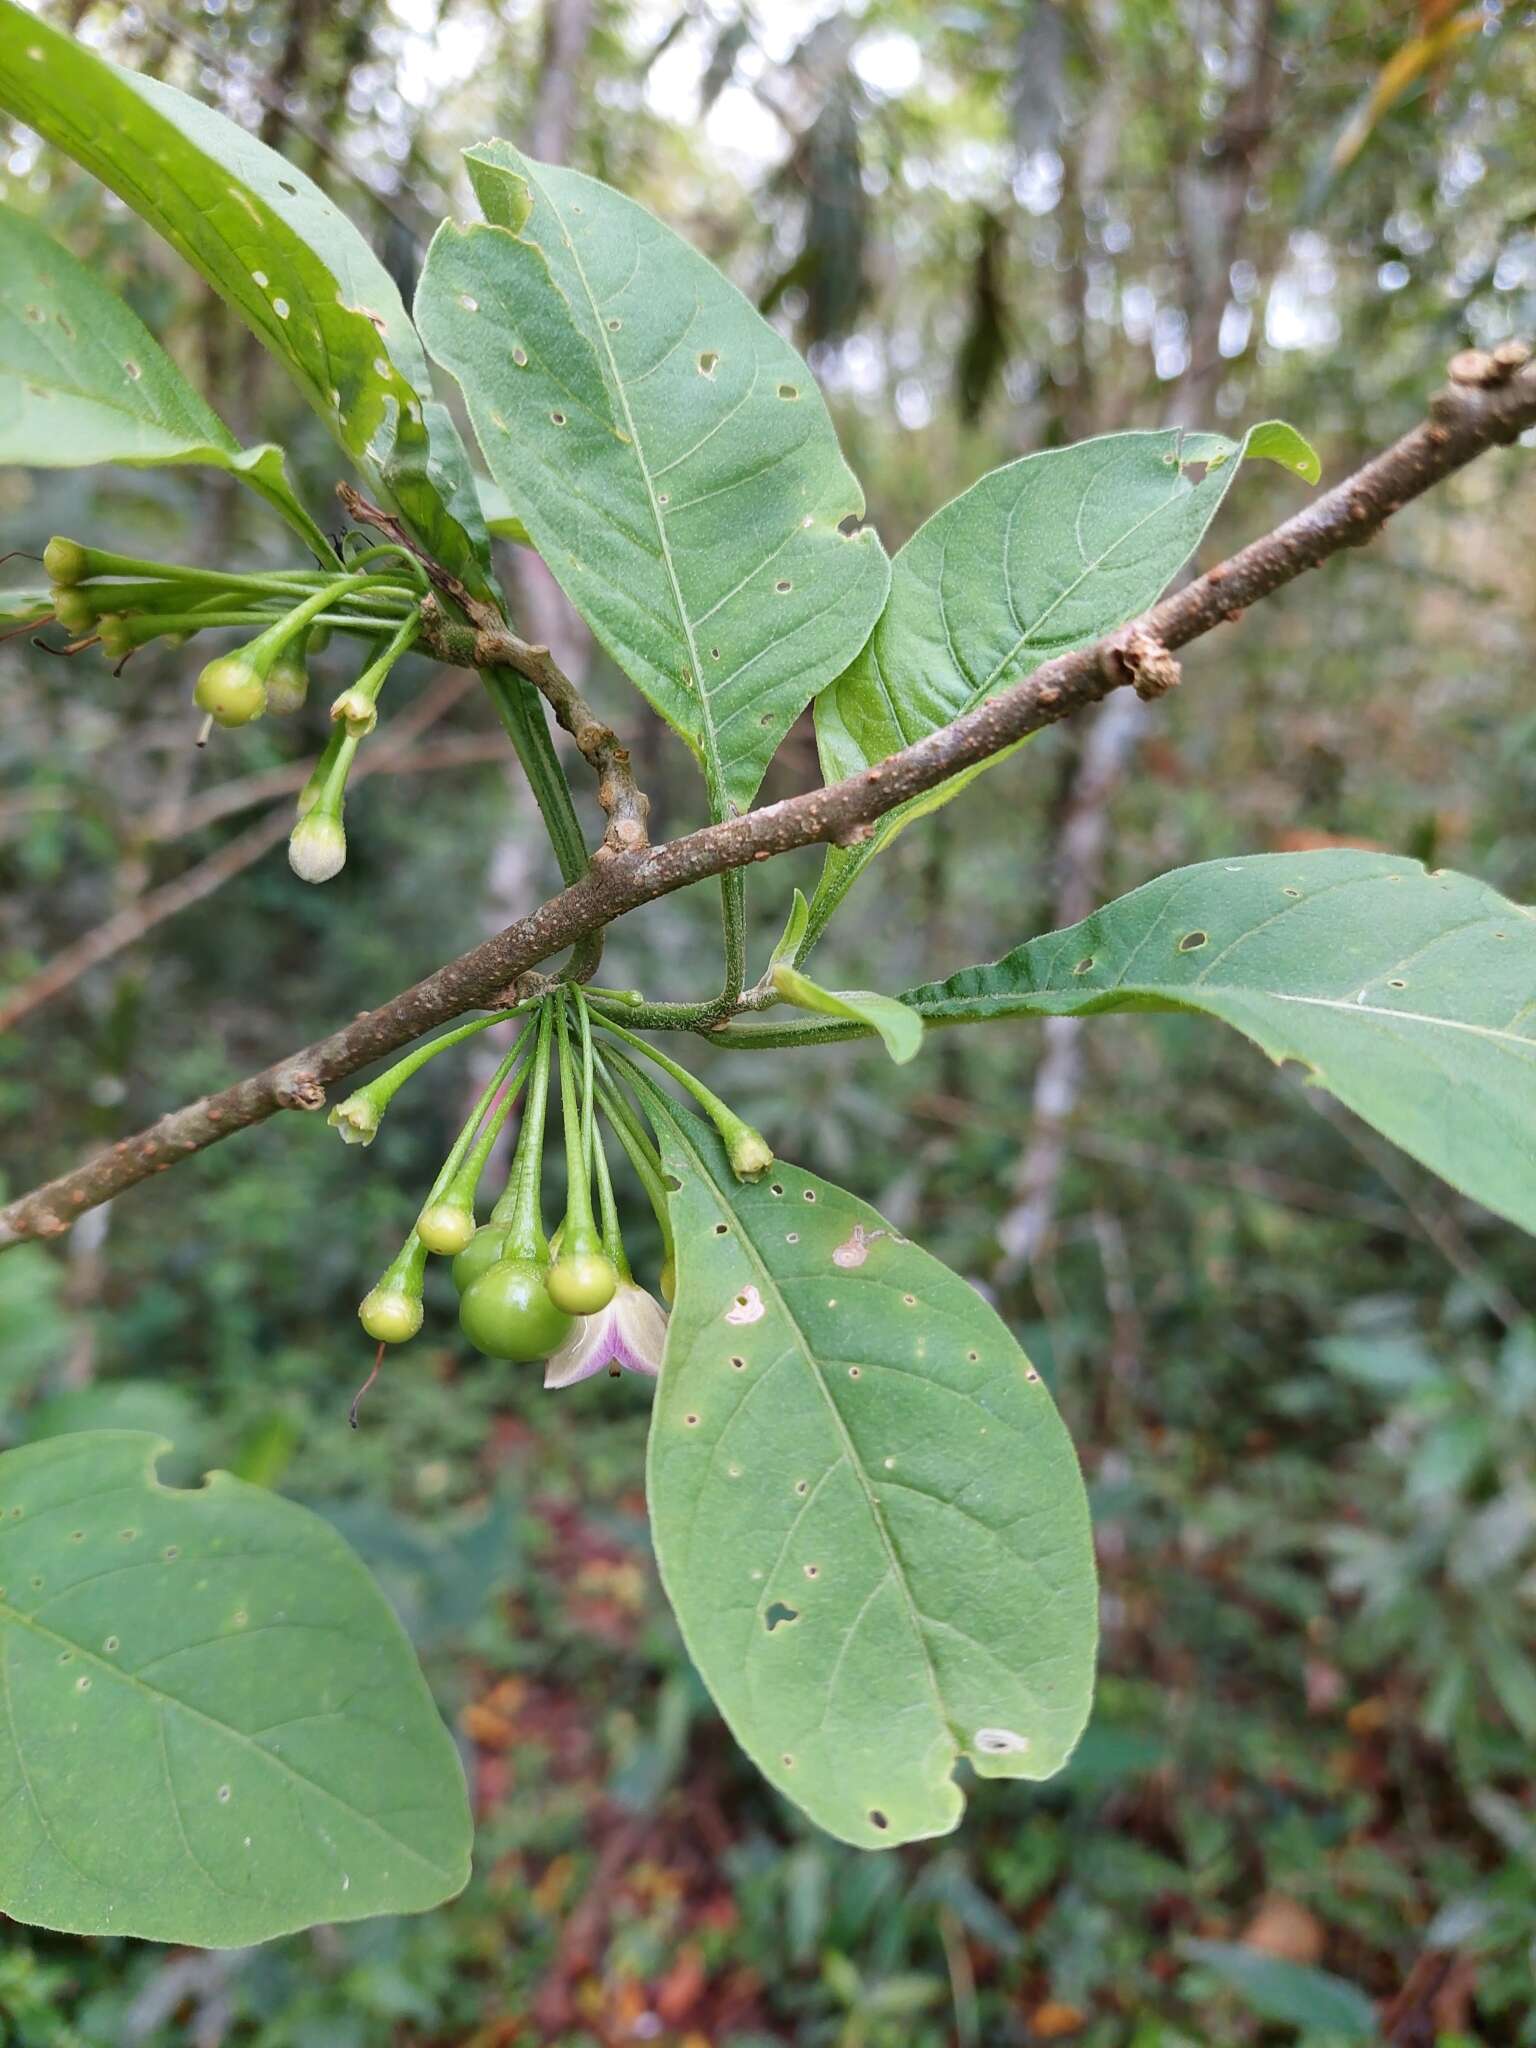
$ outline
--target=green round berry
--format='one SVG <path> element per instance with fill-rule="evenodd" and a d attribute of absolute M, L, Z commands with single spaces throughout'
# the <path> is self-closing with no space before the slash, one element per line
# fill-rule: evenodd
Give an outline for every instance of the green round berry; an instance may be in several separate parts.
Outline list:
<path fill-rule="evenodd" d="M 546 1283 L 549 1295 L 556 1307 L 574 1316 L 584 1316 L 597 1313 L 612 1300 L 617 1287 L 618 1275 L 613 1263 L 601 1253 L 574 1253 L 557 1260 L 549 1270 Z"/>
<path fill-rule="evenodd" d="M 429 1251 L 442 1256 L 453 1257 L 465 1250 L 476 1233 L 473 1214 L 469 1209 L 447 1200 L 430 1204 L 421 1212 L 416 1225 L 417 1235 Z"/>
<path fill-rule="evenodd" d="M 461 1295 L 489 1268 L 504 1256 L 508 1232 L 506 1226 L 487 1224 L 479 1229 L 454 1259 L 452 1269 L 453 1283 Z"/>
<path fill-rule="evenodd" d="M 77 542 L 60 537 L 54 537 L 46 544 L 42 559 L 46 573 L 55 585 L 70 586 L 83 582 L 90 572 L 89 558 L 86 550 Z"/>
<path fill-rule="evenodd" d="M 389 1344 L 405 1342 L 417 1334 L 423 1323 L 423 1305 L 420 1298 L 401 1289 L 376 1286 L 364 1298 L 358 1309 L 359 1319 L 366 1333 L 377 1341 Z"/>
<path fill-rule="evenodd" d="M 266 706 L 267 686 L 260 672 L 253 664 L 237 654 L 215 658 L 202 669 L 195 686 L 194 699 L 199 709 L 212 716 L 217 724 L 228 727 L 238 727 L 259 717 Z"/>
<path fill-rule="evenodd" d="M 266 709 L 277 716 L 287 715 L 300 709 L 307 699 L 310 681 L 308 671 L 303 662 L 289 655 L 279 656 L 268 672 Z"/>
<path fill-rule="evenodd" d="M 487 1268 L 466 1290 L 460 1301 L 460 1325 L 467 1339 L 489 1357 L 524 1363 L 542 1360 L 555 1350 L 570 1330 L 571 1318 L 552 1302 L 546 1284 L 546 1269 L 531 1259 L 506 1256 Z"/>

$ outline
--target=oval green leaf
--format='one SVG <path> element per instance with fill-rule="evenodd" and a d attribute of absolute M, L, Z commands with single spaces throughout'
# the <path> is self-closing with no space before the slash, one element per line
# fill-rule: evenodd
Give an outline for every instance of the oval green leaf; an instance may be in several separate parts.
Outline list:
<path fill-rule="evenodd" d="M 1296 468 L 1307 443 L 1283 423 L 1267 422 L 1240 444 L 1219 435 L 1170 430 L 1109 435 L 1023 458 L 990 473 L 930 517 L 893 560 L 890 599 L 872 637 L 849 667 L 816 700 L 816 728 L 824 779 L 830 783 L 859 772 L 940 728 L 1058 654 L 1088 643 L 1132 619 L 1152 604 L 1199 542 L 1224 499 L 1244 453 L 1261 453 Z M 950 800 L 1004 753 L 887 814 L 868 841 L 854 849 L 829 848 L 813 903 L 807 947 L 813 943 L 865 866 L 903 827 Z"/>
<path fill-rule="evenodd" d="M 648 1450 L 648 1488 L 659 1566 L 691 1656 L 738 1740 L 774 1785 L 830 1833 L 862 1847 L 882 1847 L 953 1830 L 964 1806 L 953 1768 L 962 1757 L 981 1776 L 1048 1778 L 1064 1764 L 1090 1711 L 1097 1622 L 1096 1584 L 1086 1501 L 1072 1445 L 1044 1386 L 1006 1328 L 974 1289 L 844 1191 L 781 1161 L 757 1184 L 737 1185 L 717 1136 L 692 1115 L 657 1101 L 656 1123 L 668 1174 L 679 1277 Z"/>
<path fill-rule="evenodd" d="M 327 541 L 291 488 L 282 451 L 271 443 L 242 450 L 229 429 L 197 393 L 131 309 L 31 220 L 0 205 L 0 269 L 7 281 L 0 303 L 0 463 L 37 467 L 74 467 L 102 463 L 144 465 L 196 463 L 222 469 L 246 482 L 268 500 L 323 560 L 330 553 Z"/>
<path fill-rule="evenodd" d="M 219 1472 L 194 1492 L 161 1485 L 154 1464 L 170 1445 L 151 1434 L 106 1431 L 56 1438 L 0 1457 L 0 1909 L 17 1920 L 74 1933 L 114 1934 L 209 1947 L 244 1945 L 322 1922 L 426 1909 L 454 1895 L 467 1880 L 471 1828 L 462 1769 L 398 1622 L 356 1557 L 328 1525 L 304 1509 Z"/>
<path fill-rule="evenodd" d="M 785 1000 L 809 1011 L 862 1023 L 878 1034 L 894 1063 L 903 1064 L 914 1058 L 922 1045 L 923 1019 L 901 1000 L 870 991 L 828 991 L 782 961 L 775 962 L 770 970 L 773 983 Z M 797 902 L 805 902 L 796 891 Z"/>
<path fill-rule="evenodd" d="M 306 175 L 225 116 L 167 85 L 121 68 L 9 0 L 0 0 L 0 38 L 9 54 L 0 71 L 0 107 L 62 149 L 115 192 L 209 282 L 293 376 L 308 399 L 377 490 L 393 501 L 437 559 L 481 587 L 487 561 L 447 508 L 445 478 L 468 472 L 462 448 L 446 414 L 430 424 L 423 413 L 431 388 L 425 358 L 392 279 L 352 223 Z"/>
<path fill-rule="evenodd" d="M 890 567 L 873 530 L 838 531 L 863 513 L 863 494 L 841 455 L 823 400 L 803 361 L 711 263 L 638 205 L 589 177 L 534 162 L 500 141 L 465 154 L 486 224 L 442 226 L 432 245 L 415 308 L 429 349 L 461 384 L 490 472 L 565 592 L 616 661 L 700 758 L 717 817 L 748 804 L 784 735 L 816 690 L 851 660 L 881 613 Z"/>
<path fill-rule="evenodd" d="M 1489 1208 L 1536 1232 L 1536 915 L 1473 878 L 1374 853 L 1334 849 L 1207 862 L 1162 876 L 1068 929 L 1031 940 L 996 962 L 911 990 L 902 997 L 932 1023 L 964 1023 L 1025 1014 L 1081 1014 L 1118 1010 L 1190 1010 L 1222 1018 L 1275 1059 L 1302 1061 L 1314 1080 L 1403 1149 Z"/>

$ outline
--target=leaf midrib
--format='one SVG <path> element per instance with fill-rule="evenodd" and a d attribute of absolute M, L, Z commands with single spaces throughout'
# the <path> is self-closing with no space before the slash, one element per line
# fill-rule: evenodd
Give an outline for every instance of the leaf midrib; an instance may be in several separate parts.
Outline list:
<path fill-rule="evenodd" d="M 73 1639 L 53 1630 L 0 1600 L 0 1623 L 10 1621 L 37 1637 L 65 1649 L 118 1682 L 143 1694 L 162 1713 L 174 1709 L 204 1724 L 256 1757 L 265 1760 L 296 1783 L 314 1792 L 406 1854 L 438 1879 L 454 1879 L 457 1870 L 438 1865 L 375 1817 L 351 1806 L 329 1787 L 296 1768 L 289 1761 L 174 1694 L 150 1684 Z M 8 1715 L 19 1769 L 26 1778 L 22 1745 L 12 1717 Z M 5 1674 L 7 1704 L 9 1708 L 9 1665 L 0 1642 L 0 1668 Z M 99 1885 L 104 1881 L 93 1877 L 90 1881 Z M 53 1839 L 44 1821 L 44 1832 Z"/>
<path fill-rule="evenodd" d="M 571 258 L 587 301 L 590 317 L 622 411 L 658 539 L 661 555 L 689 655 L 692 689 L 688 694 L 698 702 L 712 806 L 723 816 L 726 804 L 724 775 L 709 697 L 695 639 L 693 623 L 683 595 L 650 468 L 612 345 L 573 233 L 558 200 L 542 180 L 536 180 L 567 240 Z"/>
<path fill-rule="evenodd" d="M 772 1272 L 732 1206 L 721 1199 L 715 1179 L 680 1120 L 668 1116 L 676 1141 L 686 1150 L 737 1241 L 741 1243 L 788 1328 L 831 1417 L 849 1469 L 854 1473 L 887 1558 L 888 1571 L 899 1587 L 913 1639 L 918 1650 L 939 1724 L 960 1752 L 965 1746 L 949 1716 L 917 1607 L 881 1507 L 855 1445 L 796 1316 L 792 1312 Z"/>

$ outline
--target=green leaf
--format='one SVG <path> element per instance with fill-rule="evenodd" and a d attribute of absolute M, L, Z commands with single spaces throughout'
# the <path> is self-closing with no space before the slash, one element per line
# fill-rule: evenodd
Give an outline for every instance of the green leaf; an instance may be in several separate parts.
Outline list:
<path fill-rule="evenodd" d="M 0 623 L 18 623 L 49 618 L 53 610 L 48 585 L 4 591 L 0 596 Z"/>
<path fill-rule="evenodd" d="M 0 464 L 63 468 L 110 462 L 134 465 L 197 463 L 217 467 L 242 479 L 264 496 L 324 560 L 330 550 L 324 536 L 295 494 L 286 474 L 282 450 L 270 444 L 243 450 L 226 425 L 198 395 L 136 315 L 70 254 L 26 217 L 0 205 L 0 264 L 7 286 L 0 308 Z"/>
<path fill-rule="evenodd" d="M 586 176 L 532 162 L 503 142 L 472 148 L 465 157 L 487 224 L 444 224 L 432 243 L 416 309 L 430 351 L 460 381 L 489 469 L 565 592 L 616 661 L 700 757 L 716 816 L 748 804 L 783 736 L 815 691 L 853 658 L 881 613 L 890 567 L 872 530 L 843 535 L 838 524 L 863 513 L 862 493 L 843 460 L 823 401 L 801 358 L 705 258 L 633 202 Z"/>
<path fill-rule="evenodd" d="M 912 1008 L 897 999 L 867 991 L 828 991 L 780 960 L 772 969 L 772 982 L 786 1000 L 806 1010 L 863 1023 L 879 1035 L 893 1061 L 902 1065 L 915 1057 L 921 1046 L 924 1021 Z"/>
<path fill-rule="evenodd" d="M 783 930 L 770 956 L 769 969 L 770 977 L 781 963 L 792 964 L 802 944 L 809 917 L 809 905 L 802 891 L 794 888 L 791 907 Z"/>
<path fill-rule="evenodd" d="M 780 1161 L 757 1185 L 737 1185 L 717 1136 L 694 1116 L 654 1097 L 676 1241 L 678 1284 L 650 1438 L 647 1481 L 659 1566 L 691 1656 L 737 1738 L 772 1783 L 830 1833 L 862 1847 L 881 1847 L 953 1830 L 964 1804 L 952 1770 L 962 1756 L 980 1776 L 1047 1778 L 1062 1767 L 1088 1717 L 1098 1608 L 1086 1501 L 1072 1446 L 1043 1384 L 999 1318 L 972 1288 L 842 1190 Z"/>
<path fill-rule="evenodd" d="M 1529 1230 L 1536 1230 L 1536 915 L 1472 878 L 1373 853 L 1330 850 L 1208 862 L 1169 873 L 1106 907 L 1075 927 L 1026 942 L 1001 960 L 910 991 L 902 997 L 932 1022 L 956 1023 L 1027 1014 L 1082 1014 L 1128 1009 L 1200 1011 L 1233 1025 L 1277 1060 L 1301 1060 L 1319 1085 L 1454 1186 Z"/>
<path fill-rule="evenodd" d="M 304 1509 L 217 1472 L 197 1491 L 175 1491 L 156 1480 L 155 1462 L 170 1446 L 154 1435 L 107 1431 L 53 1439 L 0 1455 L 0 1807 L 0 1911 L 50 1929 L 219 1947 L 258 1942 L 320 1922 L 426 1909 L 456 1894 L 468 1877 L 470 1822 L 461 1767 L 398 1623 L 357 1559 L 330 1527 Z"/>
<path fill-rule="evenodd" d="M 816 700 L 816 727 L 824 779 L 830 783 L 861 771 L 947 724 L 1056 655 L 1090 642 L 1135 617 L 1152 604 L 1199 542 L 1224 498 L 1245 451 L 1295 459 L 1301 436 L 1268 422 L 1244 443 L 1176 430 L 1116 434 L 1029 456 L 992 472 L 933 515 L 894 557 L 890 599 L 872 637 L 849 667 Z M 829 848 L 813 903 L 809 939 L 812 944 L 867 863 L 907 825 L 953 799 L 979 774 L 1015 750 L 1009 749 L 887 814 L 868 841 L 853 849 Z"/>
<path fill-rule="evenodd" d="M 115 191 L 207 280 L 287 369 L 376 490 L 393 500 L 439 561 L 482 586 L 486 567 L 472 539 L 446 510 L 437 470 L 468 466 L 446 414 L 429 429 L 423 409 L 431 388 L 424 354 L 393 282 L 354 226 L 308 177 L 228 118 L 153 78 L 121 69 L 9 0 L 0 0 L 0 37 L 14 53 L 0 71 L 0 108 L 33 127 Z"/>
<path fill-rule="evenodd" d="M 1321 479 L 1321 463 L 1318 453 L 1300 432 L 1285 421 L 1273 420 L 1257 424 L 1250 429 L 1241 453 L 1249 459 L 1267 459 L 1288 470 L 1315 486 Z"/>
<path fill-rule="evenodd" d="M 1331 1973 L 1275 1957 L 1236 1943 L 1188 1939 L 1181 1944 L 1181 1953 L 1216 1976 L 1255 2013 L 1265 2019 L 1326 2033 L 1347 2041 L 1373 2041 L 1379 2038 L 1374 2002 L 1355 1985 Z"/>
<path fill-rule="evenodd" d="M 489 533 L 520 545 L 530 545 L 527 529 L 514 511 L 509 496 L 492 478 L 477 475 L 475 481 L 482 511 Z"/>

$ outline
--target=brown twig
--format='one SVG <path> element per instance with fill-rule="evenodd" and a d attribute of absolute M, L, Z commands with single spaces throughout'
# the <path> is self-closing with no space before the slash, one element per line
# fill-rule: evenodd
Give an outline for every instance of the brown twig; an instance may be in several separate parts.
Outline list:
<path fill-rule="evenodd" d="M 399 519 L 377 507 L 345 481 L 336 489 L 352 520 L 381 531 L 420 560 L 435 589 L 463 613 L 470 625 L 464 628 L 431 598 L 423 605 L 421 647 L 443 660 L 488 671 L 507 666 L 539 690 L 598 778 L 598 801 L 608 821 L 598 859 L 646 847 L 649 800 L 634 784 L 629 753 L 556 662 L 548 646 L 527 642 L 509 627 L 494 604 L 476 597 L 461 581 L 432 560 L 414 542 Z"/>
<path fill-rule="evenodd" d="M 264 1070 L 167 1115 L 145 1131 L 14 1201 L 0 1215 L 0 1245 L 62 1233 L 85 1210 L 175 1162 L 283 1109 L 322 1107 L 326 1088 L 503 990 L 521 973 L 642 904 L 718 874 L 813 843 L 857 844 L 887 812 L 1131 682 L 1123 650 L 1155 643 L 1172 653 L 1343 550 L 1370 540 L 1393 513 L 1495 445 L 1507 444 L 1536 423 L 1536 368 L 1523 345 L 1505 344 L 1490 354 L 1456 362 L 1452 383 L 1432 400 L 1429 419 L 1280 527 L 1157 604 L 1128 629 L 1053 659 L 982 705 L 862 773 L 649 849 L 615 854 L 538 909 L 369 1013 Z"/>

